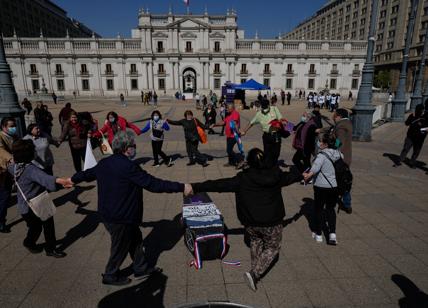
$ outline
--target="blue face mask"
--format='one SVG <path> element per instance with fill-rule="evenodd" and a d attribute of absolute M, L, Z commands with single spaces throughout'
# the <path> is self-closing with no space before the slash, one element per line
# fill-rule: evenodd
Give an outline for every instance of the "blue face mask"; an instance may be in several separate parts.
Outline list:
<path fill-rule="evenodd" d="M 109 118 L 109 122 L 112 123 L 116 122 L 115 121 L 115 119 L 113 118 Z"/>
<path fill-rule="evenodd" d="M 301 117 L 301 122 L 306 122 L 307 120 L 308 119 L 304 116 Z"/>
<path fill-rule="evenodd" d="M 12 136 L 16 135 L 17 131 L 16 127 L 9 127 L 8 129 L 8 133 L 11 137 Z"/>
<path fill-rule="evenodd" d="M 159 119 L 159 116 L 155 115 L 154 117 L 153 115 L 153 119 L 156 123 Z"/>

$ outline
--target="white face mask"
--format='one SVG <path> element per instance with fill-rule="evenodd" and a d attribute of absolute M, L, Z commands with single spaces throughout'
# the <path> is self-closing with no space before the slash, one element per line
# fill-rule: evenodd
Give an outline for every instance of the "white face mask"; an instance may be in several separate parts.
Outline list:
<path fill-rule="evenodd" d="M 154 117 L 153 115 L 153 120 L 157 122 L 159 120 L 159 116 L 155 115 Z"/>

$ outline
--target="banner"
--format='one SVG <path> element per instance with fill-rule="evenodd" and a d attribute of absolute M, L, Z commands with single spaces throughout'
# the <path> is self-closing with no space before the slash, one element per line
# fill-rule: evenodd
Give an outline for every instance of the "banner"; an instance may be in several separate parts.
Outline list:
<path fill-rule="evenodd" d="M 87 142 L 86 151 L 85 155 L 84 166 L 84 171 L 91 168 L 95 167 L 97 164 L 97 162 L 92 151 L 91 142 L 90 144 L 90 140 L 88 137 Z"/>

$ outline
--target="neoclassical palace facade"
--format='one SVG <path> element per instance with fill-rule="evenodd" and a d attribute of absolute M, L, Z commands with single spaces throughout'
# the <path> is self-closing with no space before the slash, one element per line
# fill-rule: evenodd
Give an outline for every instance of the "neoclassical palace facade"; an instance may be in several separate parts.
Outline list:
<path fill-rule="evenodd" d="M 59 95 L 116 96 L 122 93 L 129 96 L 136 96 L 147 90 L 155 90 L 159 93 L 173 94 L 177 91 L 199 93 L 219 91 L 225 82 L 241 83 L 250 78 L 270 86 L 274 90 L 283 89 L 294 93 L 295 90 L 316 91 L 328 88 L 335 92 L 347 93 L 351 90 L 355 94 L 358 88 L 366 53 L 366 42 L 349 40 L 343 41 L 311 40 L 260 39 L 257 34 L 253 39 L 244 38 L 244 31 L 238 28 L 236 13 L 232 11 L 223 16 L 199 15 L 175 15 L 171 13 L 164 15 L 156 15 L 140 10 L 138 27 L 132 30 L 132 38 L 68 38 L 22 38 L 14 36 L 4 39 L 7 59 L 12 69 L 14 83 L 17 91 L 21 96 L 40 91 L 43 83 L 49 92 L 55 91 Z"/>

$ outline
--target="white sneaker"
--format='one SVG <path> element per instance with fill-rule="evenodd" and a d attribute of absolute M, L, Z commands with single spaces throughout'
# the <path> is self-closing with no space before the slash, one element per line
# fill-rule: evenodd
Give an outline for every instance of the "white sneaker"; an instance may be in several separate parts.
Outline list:
<path fill-rule="evenodd" d="M 337 241 L 336 234 L 334 233 L 330 233 L 329 236 L 329 244 L 332 245 L 337 245 Z"/>
<path fill-rule="evenodd" d="M 316 233 L 312 232 L 312 236 L 315 240 L 317 243 L 321 243 L 323 242 L 323 238 L 322 235 L 317 235 Z"/>
<path fill-rule="evenodd" d="M 253 291 L 255 292 L 257 289 L 256 281 L 252 273 L 250 272 L 246 272 L 245 271 L 244 276 L 247 282 L 248 287 Z"/>

